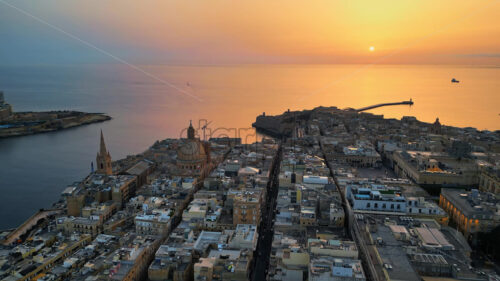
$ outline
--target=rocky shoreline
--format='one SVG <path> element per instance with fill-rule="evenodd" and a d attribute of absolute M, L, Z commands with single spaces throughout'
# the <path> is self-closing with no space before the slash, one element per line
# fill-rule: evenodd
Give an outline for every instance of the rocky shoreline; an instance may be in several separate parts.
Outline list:
<path fill-rule="evenodd" d="M 89 124 L 107 121 L 112 119 L 111 117 L 102 113 L 90 113 L 75 111 L 51 111 L 47 112 L 14 112 L 9 120 L 0 122 L 0 138 L 16 137 L 20 136 L 43 133 L 58 131 Z"/>

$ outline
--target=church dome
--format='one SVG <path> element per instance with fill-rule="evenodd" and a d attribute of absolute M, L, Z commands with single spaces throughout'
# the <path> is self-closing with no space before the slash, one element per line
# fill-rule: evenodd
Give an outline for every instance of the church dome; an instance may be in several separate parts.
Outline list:
<path fill-rule="evenodd" d="M 195 138 L 195 132 L 190 121 L 190 125 L 187 131 L 187 139 L 183 139 L 183 144 L 178 147 L 177 152 L 176 166 L 177 166 L 179 172 L 183 174 L 186 173 L 193 175 L 193 174 L 199 173 L 205 169 L 205 165 L 210 161 L 210 148 L 208 143 L 201 142 L 199 139 Z"/>
<path fill-rule="evenodd" d="M 183 144 L 180 148 L 177 153 L 177 159 L 181 161 L 196 161 L 203 160 L 206 158 L 206 154 L 205 149 L 201 142 L 197 140 L 192 140 Z"/>

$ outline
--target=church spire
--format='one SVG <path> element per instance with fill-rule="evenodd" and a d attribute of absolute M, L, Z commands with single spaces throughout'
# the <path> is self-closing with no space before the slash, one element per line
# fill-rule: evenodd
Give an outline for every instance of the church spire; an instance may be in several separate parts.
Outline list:
<path fill-rule="evenodd" d="M 101 128 L 100 137 L 100 150 L 99 150 L 101 155 L 103 155 L 108 154 L 105 143 L 102 130 Z"/>
<path fill-rule="evenodd" d="M 101 129 L 100 138 L 100 146 L 98 154 L 97 152 L 96 161 L 97 169 L 96 173 L 110 175 L 112 175 L 111 157 L 109 153 L 109 151 L 107 151 L 104 139 L 102 130 Z"/>

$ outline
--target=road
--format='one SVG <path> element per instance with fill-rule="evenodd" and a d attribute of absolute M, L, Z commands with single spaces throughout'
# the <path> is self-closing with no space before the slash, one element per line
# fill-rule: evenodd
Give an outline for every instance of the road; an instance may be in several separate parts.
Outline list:
<path fill-rule="evenodd" d="M 328 161 L 325 161 L 330 171 L 330 174 L 333 178 L 338 191 L 340 193 L 345 214 L 345 219 L 347 231 L 350 235 L 350 236 L 357 245 L 358 246 L 360 259 L 362 262 L 365 273 L 368 281 L 369 280 L 377 281 L 381 280 L 385 280 L 384 278 L 380 279 L 375 268 L 374 263 L 374 256 L 369 251 L 364 239 L 361 236 L 361 232 L 357 221 L 354 216 L 354 213 L 347 201 L 345 194 L 338 184 L 337 178 Z M 320 142 L 321 151 L 322 150 L 324 159 L 328 159 L 326 157 L 325 150 Z M 365 173 L 367 169 L 363 169 Z M 372 171 L 368 170 L 369 174 Z"/>
<path fill-rule="evenodd" d="M 7 245 L 9 245 L 17 240 L 23 235 L 25 234 L 33 228 L 39 221 L 48 217 L 62 212 L 62 210 L 60 209 L 51 209 L 49 210 L 41 210 L 36 213 L 16 229 L 8 235 L 6 239 L 2 242 L 2 244 Z"/>
<path fill-rule="evenodd" d="M 282 154 L 281 151 L 281 143 L 280 145 L 277 154 L 273 162 L 267 188 L 267 198 L 264 210 L 263 208 L 262 219 L 259 228 L 259 239 L 255 253 L 254 263 L 254 267 L 251 273 L 251 280 L 256 281 L 261 281 L 266 280 L 267 272 L 270 260 L 270 257 L 274 232 L 273 223 L 275 216 L 276 201 L 279 187 L 278 182 L 278 178 Z"/>

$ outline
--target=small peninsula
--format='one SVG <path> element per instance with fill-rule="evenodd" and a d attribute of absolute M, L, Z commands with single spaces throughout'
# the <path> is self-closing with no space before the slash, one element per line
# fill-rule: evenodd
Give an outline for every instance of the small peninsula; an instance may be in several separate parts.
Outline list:
<path fill-rule="evenodd" d="M 49 132 L 61 130 L 88 124 L 106 121 L 111 119 L 111 117 L 102 113 L 90 113 L 75 111 L 70 111 L 66 110 L 62 111 L 32 112 L 13 112 L 11 105 L 5 102 L 3 92 L 0 92 L 0 138 L 14 137 L 19 136 Z"/>

